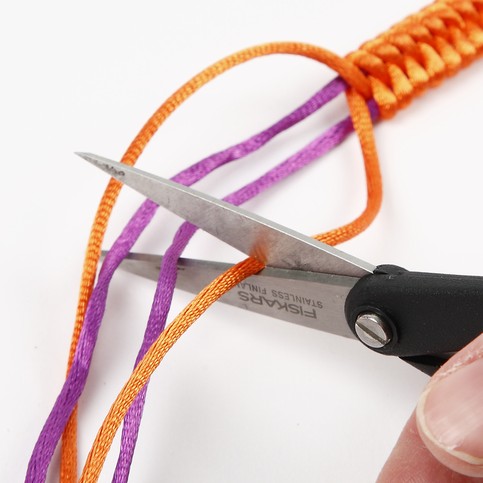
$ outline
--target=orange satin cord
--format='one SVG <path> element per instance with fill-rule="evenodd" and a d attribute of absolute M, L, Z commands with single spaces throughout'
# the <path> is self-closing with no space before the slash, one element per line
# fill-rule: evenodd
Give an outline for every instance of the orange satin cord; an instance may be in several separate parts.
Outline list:
<path fill-rule="evenodd" d="M 131 404 L 159 365 L 167 352 L 190 326 L 216 301 L 225 293 L 246 278 L 261 270 L 265 266 L 253 258 L 247 258 L 217 278 L 198 294 L 192 301 L 173 321 L 154 343 L 135 369 L 113 404 L 98 433 L 87 459 L 80 481 L 84 483 L 97 481 L 106 457 L 115 435 Z M 322 235 L 316 236 L 319 240 L 333 244 L 345 241 L 359 233 L 369 225 L 376 215 L 380 206 L 382 197 L 382 185 L 373 132 L 373 126 L 369 111 L 363 97 L 353 89 L 349 89 L 347 96 L 355 131 L 359 137 L 365 164 L 368 192 L 368 200 L 365 210 L 354 222 Z"/>
<path fill-rule="evenodd" d="M 369 83 L 361 71 L 350 62 L 322 48 L 302 43 L 284 42 L 261 45 L 241 51 L 223 59 L 204 70 L 185 84 L 171 96 L 167 100 L 150 118 L 133 141 L 120 161 L 133 166 L 147 144 L 156 131 L 175 109 L 202 86 L 219 75 L 235 66 L 254 58 L 274 54 L 287 54 L 303 56 L 316 60 L 327 65 L 335 70 L 344 78 L 346 82 L 367 98 L 371 95 Z M 82 327 L 89 298 L 93 287 L 103 239 L 111 212 L 121 188 L 119 181 L 111 180 L 108 185 L 99 205 L 90 235 L 85 259 L 75 325 L 72 337 L 68 368 L 70 368 Z M 76 412 L 75 408 L 64 430 L 61 460 L 61 481 L 71 483 L 76 481 L 77 475 L 77 458 L 76 441 L 77 437 Z"/>
<path fill-rule="evenodd" d="M 380 208 L 382 201 L 382 181 L 373 130 L 372 120 L 366 104 L 363 98 L 353 89 L 349 89 L 346 94 L 354 129 L 359 139 L 363 156 L 366 176 L 367 196 L 367 202 L 366 207 L 359 217 L 358 217 L 350 223 L 326 233 L 315 235 L 314 238 L 330 245 L 335 245 L 348 240 L 356 236 L 367 228 L 375 218 Z"/>
<path fill-rule="evenodd" d="M 427 88 L 436 85 L 444 78 L 452 75 L 478 57 L 483 51 L 483 0 L 438 0 L 433 4 L 401 22 L 374 40 L 366 43 L 357 51 L 342 59 L 321 48 L 299 43 L 281 43 L 267 44 L 242 51 L 217 62 L 193 78 L 170 97 L 152 116 L 131 144 L 121 160 L 129 165 L 134 164 L 153 135 L 166 118 L 187 98 L 206 83 L 230 68 L 256 57 L 278 53 L 301 55 L 323 62 L 338 71 L 355 91 L 347 96 L 351 105 L 363 102 L 359 93 L 367 99 L 373 96 L 379 107 L 382 117 L 388 118 Z M 111 181 L 104 194 L 91 231 L 84 265 L 78 306 L 69 359 L 69 368 L 75 351 L 95 277 L 102 241 L 112 209 L 120 190 L 119 182 Z M 362 231 L 374 217 L 381 200 L 372 177 L 368 175 L 368 204 L 365 212 L 354 222 L 317 238 L 332 244 L 349 239 Z M 64 432 L 61 466 L 61 481 L 70 483 L 76 481 L 76 411 L 74 411 Z M 368 159 L 377 160 L 374 147 L 374 157 L 366 157 L 366 170 L 372 173 L 372 165 Z M 361 137 L 363 152 L 367 153 L 370 147 L 364 148 L 365 137 Z M 355 129 L 368 134 L 367 127 Z"/>

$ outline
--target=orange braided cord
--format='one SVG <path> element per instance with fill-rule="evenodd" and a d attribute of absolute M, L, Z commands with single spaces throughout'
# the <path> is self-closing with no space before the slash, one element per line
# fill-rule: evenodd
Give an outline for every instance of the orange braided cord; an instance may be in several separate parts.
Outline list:
<path fill-rule="evenodd" d="M 187 329 L 217 300 L 225 293 L 246 278 L 254 274 L 263 268 L 263 264 L 250 257 L 218 277 L 193 299 L 191 303 L 182 311 L 154 343 L 137 366 L 114 402 L 97 435 L 87 459 L 80 481 L 84 483 L 97 481 L 106 457 L 116 433 L 130 406 L 169 350 Z M 373 127 L 369 111 L 363 97 L 352 88 L 346 93 L 354 126 L 359 138 L 364 158 L 369 198 L 364 212 L 352 223 L 323 235 L 316 236 L 320 240 L 332 244 L 336 244 L 347 240 L 360 232 L 369 225 L 376 215 L 381 203 L 382 195 L 382 185 L 373 133 Z"/>
<path fill-rule="evenodd" d="M 229 69 L 254 58 L 274 54 L 288 54 L 304 56 L 322 62 L 337 71 L 346 81 L 350 85 L 367 98 L 371 96 L 370 85 L 366 78 L 357 67 L 350 62 L 320 47 L 301 43 L 287 42 L 281 42 L 262 45 L 240 51 L 217 62 L 204 70 L 185 84 L 166 100 L 147 122 L 130 145 L 121 160 L 125 164 L 134 165 L 147 144 L 157 130 L 173 111 L 200 88 L 208 82 Z M 111 180 L 108 185 L 99 205 L 91 231 L 85 259 L 76 318 L 71 344 L 68 367 L 70 368 L 82 327 L 88 302 L 93 286 L 103 240 L 109 218 L 121 188 L 121 184 L 115 180 Z M 61 482 L 74 483 L 77 477 L 76 422 L 76 410 L 74 410 L 64 430 L 61 461 Z"/>
<path fill-rule="evenodd" d="M 418 13 L 407 18 L 373 40 L 365 43 L 356 51 L 346 57 L 367 74 L 375 101 L 379 105 L 381 116 L 386 119 L 391 116 L 398 110 L 404 107 L 417 95 L 429 87 L 437 85 L 442 79 L 451 76 L 470 63 L 483 53 L 483 0 L 438 0 Z"/>

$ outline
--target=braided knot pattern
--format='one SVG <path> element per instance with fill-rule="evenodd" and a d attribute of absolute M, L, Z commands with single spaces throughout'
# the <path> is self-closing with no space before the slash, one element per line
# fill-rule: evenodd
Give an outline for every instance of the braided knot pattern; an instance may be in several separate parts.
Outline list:
<path fill-rule="evenodd" d="M 415 14 L 410 16 L 373 40 L 366 42 L 356 51 L 349 54 L 346 58 L 354 63 L 369 79 L 374 99 L 377 103 L 382 117 L 389 118 L 397 111 L 410 103 L 412 99 L 428 88 L 438 85 L 444 78 L 451 76 L 470 63 L 483 53 L 483 0 L 439 0 Z"/>

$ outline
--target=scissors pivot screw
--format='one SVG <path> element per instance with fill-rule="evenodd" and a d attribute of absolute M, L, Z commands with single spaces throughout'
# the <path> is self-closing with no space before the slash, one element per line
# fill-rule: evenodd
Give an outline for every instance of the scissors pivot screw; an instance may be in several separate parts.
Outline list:
<path fill-rule="evenodd" d="M 355 331 L 361 342 L 372 348 L 381 348 L 388 344 L 391 340 L 392 336 L 390 327 L 376 314 L 372 313 L 363 313 L 357 317 L 355 324 Z"/>

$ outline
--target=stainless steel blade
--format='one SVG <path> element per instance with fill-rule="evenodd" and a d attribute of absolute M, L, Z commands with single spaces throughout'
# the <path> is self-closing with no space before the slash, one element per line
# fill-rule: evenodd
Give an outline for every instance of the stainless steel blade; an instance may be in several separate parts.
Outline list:
<path fill-rule="evenodd" d="M 368 263 L 325 244 L 244 210 L 192 189 L 126 165 L 99 156 L 86 153 L 76 153 L 83 158 L 122 182 L 148 197 L 155 202 L 214 236 L 271 267 L 293 269 L 341 275 L 360 277 L 373 272 L 375 267 Z"/>
<path fill-rule="evenodd" d="M 258 274 L 248 278 L 223 296 L 219 301 L 247 310 L 307 327 L 350 338 L 355 338 L 344 317 L 344 305 L 348 293 L 359 279 L 355 277 L 350 277 L 275 268 L 267 268 Z M 232 266 L 224 263 L 180 258 L 178 266 L 177 288 L 193 293 L 197 293 L 215 278 Z M 162 256 L 132 253 L 122 262 L 121 267 L 127 271 L 152 280 L 158 279 Z"/>

